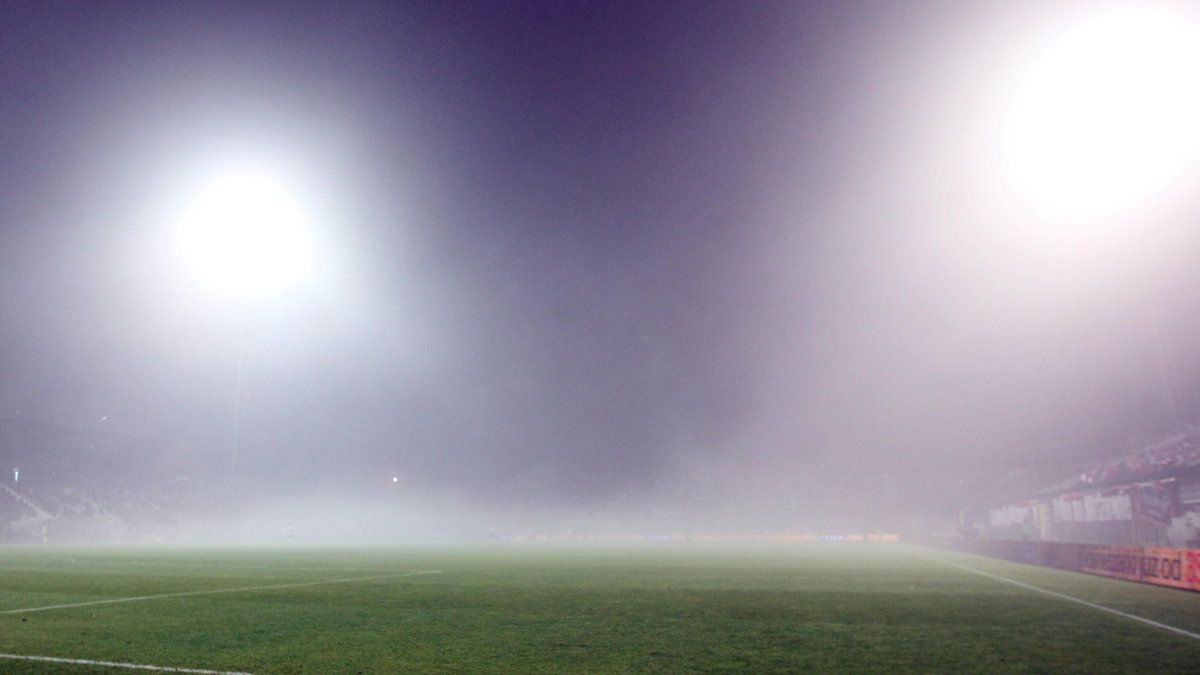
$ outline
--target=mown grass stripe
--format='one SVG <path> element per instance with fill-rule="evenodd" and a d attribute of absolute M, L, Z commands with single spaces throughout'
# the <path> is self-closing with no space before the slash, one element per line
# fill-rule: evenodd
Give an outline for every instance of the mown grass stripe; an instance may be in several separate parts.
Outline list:
<path fill-rule="evenodd" d="M 13 614 L 46 611 L 58 609 L 142 601 L 160 599 L 214 594 L 304 587 L 384 579 L 400 578 L 420 575 L 441 573 L 443 570 L 421 570 L 408 573 L 332 579 L 307 582 L 251 586 L 191 591 L 163 594 L 117 598 L 16 609 L 0 610 L 0 614 Z"/>
<path fill-rule="evenodd" d="M 0 653 L 0 658 L 7 659 L 97 666 L 174 673 L 185 673 L 211 675 L 252 675 L 254 674 L 240 671 L 224 671 L 162 666 L 93 660 L 31 655 L 20 655 Z"/>
<path fill-rule="evenodd" d="M 1200 634 L 1092 602 L 1062 593 L 1042 588 L 955 562 L 915 552 L 910 550 L 915 556 L 950 566 L 995 580 L 1010 584 L 1032 591 L 1072 602 L 1094 609 L 1109 613 L 1161 629 L 1191 638 L 1200 640 Z"/>

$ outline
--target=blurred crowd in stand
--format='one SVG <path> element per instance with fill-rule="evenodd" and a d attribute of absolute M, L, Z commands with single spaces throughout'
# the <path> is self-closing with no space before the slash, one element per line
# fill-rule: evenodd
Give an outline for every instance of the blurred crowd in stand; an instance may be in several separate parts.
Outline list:
<path fill-rule="evenodd" d="M 1119 486 L 1173 477 L 1189 469 L 1200 466 L 1200 430 L 1192 429 L 1160 442 L 1131 452 L 1115 460 L 1104 463 L 1079 475 L 1067 489 L 1079 490 Z M 1063 486 L 1054 486 L 1058 491 Z"/>
<path fill-rule="evenodd" d="M 187 460 L 149 434 L 112 432 L 104 429 L 78 429 L 0 421 L 0 525 L 0 541 L 83 541 L 155 539 L 169 535 L 210 496 L 198 488 L 200 483 L 177 475 Z"/>

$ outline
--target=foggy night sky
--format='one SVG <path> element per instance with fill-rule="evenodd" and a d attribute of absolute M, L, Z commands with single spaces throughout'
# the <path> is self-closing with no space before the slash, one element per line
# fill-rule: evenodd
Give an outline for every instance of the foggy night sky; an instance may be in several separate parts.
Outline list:
<path fill-rule="evenodd" d="M 1123 239 L 1082 240 L 1064 248 L 1041 248 L 1022 236 L 1040 217 L 991 184 L 985 148 L 1006 65 L 1051 3 L 555 2 L 155 3 L 5 2 L 0 25 L 0 417 L 147 430 L 226 458 L 242 309 L 188 284 L 166 253 L 165 235 L 195 182 L 221 162 L 249 160 L 278 173 L 298 193 L 322 240 L 322 268 L 309 284 L 245 310 L 245 389 L 241 467 L 262 483 L 359 485 L 399 476 L 414 489 L 442 490 L 482 503 L 590 505 L 645 498 L 681 507 L 704 503 L 790 505 L 876 475 L 1045 467 L 1047 484 L 1075 465 L 1169 434 L 1175 426 L 1162 408 L 1148 317 L 1159 316 L 1184 423 L 1200 414 L 1192 386 L 1200 375 L 1196 199 L 1183 196 L 1138 217 Z"/>

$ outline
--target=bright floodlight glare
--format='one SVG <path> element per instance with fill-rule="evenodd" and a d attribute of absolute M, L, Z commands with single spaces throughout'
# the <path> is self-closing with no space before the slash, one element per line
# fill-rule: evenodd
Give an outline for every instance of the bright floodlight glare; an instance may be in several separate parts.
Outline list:
<path fill-rule="evenodd" d="M 302 279 L 310 270 L 313 260 L 312 242 L 303 213 L 287 190 L 277 181 L 252 173 L 235 173 L 217 180 L 198 193 L 185 209 L 180 222 L 178 244 L 192 271 L 201 281 L 222 293 L 248 300 L 270 297 Z"/>
<path fill-rule="evenodd" d="M 1075 22 L 1067 32 L 1052 38 L 1033 53 L 1014 92 L 1002 143 L 1003 162 L 1019 193 L 1056 216 L 1084 219 L 1110 215 L 1142 206 L 1168 188 L 1200 153 L 1200 23 L 1194 15 L 1167 11 L 1164 7 L 1146 5 L 1104 10 Z"/>

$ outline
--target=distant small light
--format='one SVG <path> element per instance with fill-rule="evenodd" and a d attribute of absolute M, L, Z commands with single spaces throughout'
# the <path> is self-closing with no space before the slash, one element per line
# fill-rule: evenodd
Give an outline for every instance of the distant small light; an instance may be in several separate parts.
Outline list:
<path fill-rule="evenodd" d="M 398 479 L 399 480 L 397 476 L 393 476 L 392 481 L 394 483 L 398 483 Z"/>

